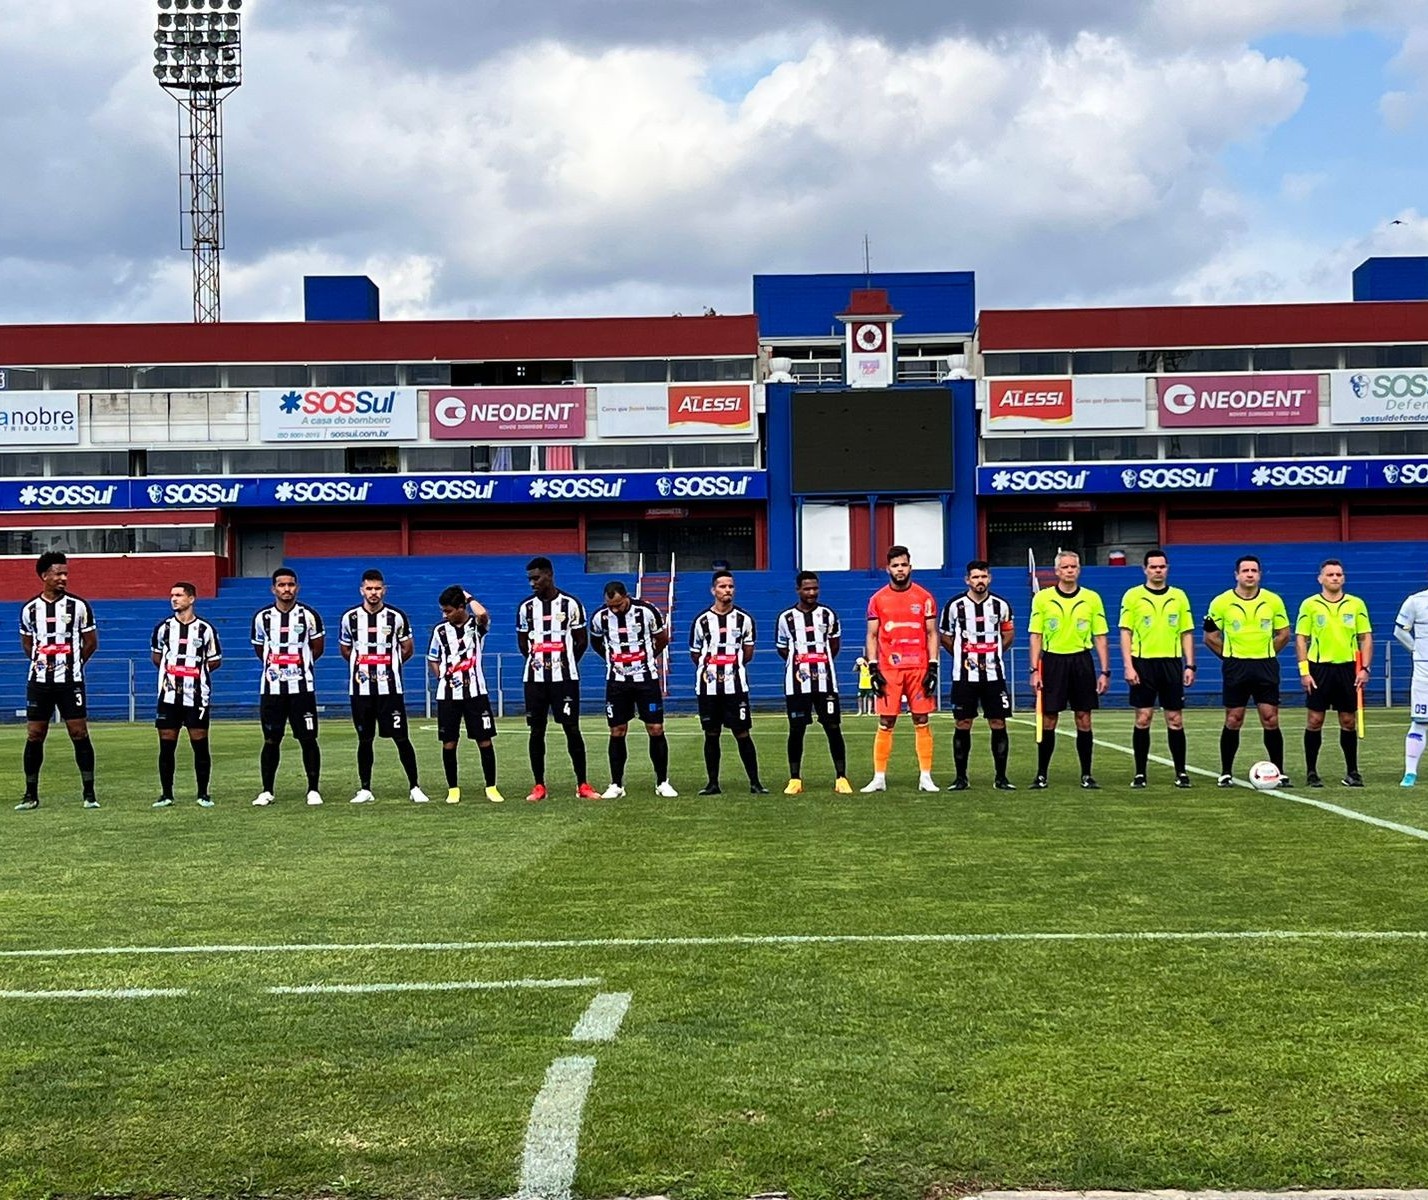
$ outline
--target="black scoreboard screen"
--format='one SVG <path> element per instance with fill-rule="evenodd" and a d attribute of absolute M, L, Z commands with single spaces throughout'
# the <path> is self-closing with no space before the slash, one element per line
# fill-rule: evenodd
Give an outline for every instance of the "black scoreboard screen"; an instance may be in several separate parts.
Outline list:
<path fill-rule="evenodd" d="M 953 401 L 949 388 L 914 389 L 861 389 L 833 392 L 795 392 L 791 399 L 792 433 L 792 490 L 797 493 L 947 492 L 953 490 Z"/>

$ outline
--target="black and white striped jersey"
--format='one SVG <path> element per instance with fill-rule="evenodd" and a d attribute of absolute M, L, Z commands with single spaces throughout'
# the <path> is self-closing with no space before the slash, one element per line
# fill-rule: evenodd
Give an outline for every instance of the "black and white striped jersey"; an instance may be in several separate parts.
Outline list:
<path fill-rule="evenodd" d="M 153 630 L 151 649 L 159 657 L 157 695 L 159 703 L 206 709 L 211 703 L 211 671 L 221 661 L 222 653 L 217 631 L 210 623 L 196 616 L 185 624 L 175 615 L 160 621 Z"/>
<path fill-rule="evenodd" d="M 253 617 L 251 643 L 261 650 L 263 667 L 260 691 L 261 695 L 291 695 L 314 692 L 312 643 L 325 637 L 323 623 L 318 613 L 300 603 L 285 613 L 274 604 L 261 609 Z"/>
<path fill-rule="evenodd" d="M 373 613 L 362 604 L 343 613 L 339 635 L 341 647 L 349 647 L 349 696 L 372 696 L 401 695 L 403 691 L 403 666 L 402 643 L 412 638 L 410 622 L 404 611 L 388 605 Z"/>
<path fill-rule="evenodd" d="M 440 622 L 433 629 L 427 657 L 437 667 L 437 685 L 436 696 L 437 700 L 461 700 L 487 694 L 481 659 L 485 635 L 479 630 L 475 617 L 469 617 L 462 625 L 456 626 L 447 621 Z"/>
<path fill-rule="evenodd" d="M 572 635 L 586 627 L 586 613 L 580 601 L 569 593 L 559 591 L 548 601 L 533 595 L 519 605 L 517 616 L 517 630 L 528 637 L 529 651 L 523 675 L 524 682 L 552 683 L 578 680 L 579 676 Z"/>
<path fill-rule="evenodd" d="M 72 594 L 64 594 L 52 602 L 46 601 L 41 593 L 22 605 L 19 631 L 33 640 L 28 677 L 30 682 L 52 684 L 83 683 L 82 634 L 96 629 L 93 611 L 88 602 Z"/>
<path fill-rule="evenodd" d="M 750 614 L 736 606 L 722 615 L 711 608 L 698 615 L 691 624 L 689 650 L 696 657 L 696 695 L 748 695 L 748 689 L 743 648 L 755 644 L 755 622 Z"/>
<path fill-rule="evenodd" d="M 787 651 L 784 676 L 784 692 L 788 696 L 816 693 L 836 694 L 838 690 L 830 641 L 841 638 L 841 628 L 838 614 L 820 603 L 809 613 L 796 606 L 780 612 L 776 622 L 775 642 L 778 649 Z"/>
<path fill-rule="evenodd" d="M 949 600 L 943 608 L 938 631 L 953 638 L 954 644 L 951 654 L 953 665 L 953 680 L 965 682 L 1005 682 L 1006 676 L 1002 653 L 1002 631 L 1011 627 L 1013 612 L 1010 603 L 996 593 L 990 593 L 980 603 L 965 593 Z"/>
<path fill-rule="evenodd" d="M 665 628 L 665 618 L 655 606 L 639 599 L 633 599 L 623 614 L 617 614 L 604 605 L 591 616 L 590 629 L 591 637 L 600 639 L 604 645 L 607 681 L 640 683 L 659 680 L 660 674 L 655 645 L 656 636 Z"/>

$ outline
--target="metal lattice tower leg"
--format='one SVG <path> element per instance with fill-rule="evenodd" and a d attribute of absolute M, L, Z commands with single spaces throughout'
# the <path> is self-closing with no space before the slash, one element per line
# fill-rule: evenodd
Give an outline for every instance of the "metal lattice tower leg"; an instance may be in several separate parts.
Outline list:
<path fill-rule="evenodd" d="M 180 102 L 181 175 L 187 184 L 187 195 L 181 197 L 183 224 L 181 235 L 183 248 L 191 250 L 193 261 L 193 307 L 195 323 L 220 322 L 220 255 L 224 241 L 221 97 L 213 93 L 193 92 Z"/>

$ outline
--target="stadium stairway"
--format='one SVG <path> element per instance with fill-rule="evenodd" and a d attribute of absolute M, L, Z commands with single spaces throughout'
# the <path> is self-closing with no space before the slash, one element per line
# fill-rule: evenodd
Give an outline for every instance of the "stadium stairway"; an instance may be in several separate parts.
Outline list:
<path fill-rule="evenodd" d="M 435 597 L 449 584 L 460 583 L 492 610 L 494 625 L 486 646 L 488 675 L 507 715 L 521 712 L 520 664 L 514 635 L 514 609 L 529 593 L 523 556 L 296 559 L 303 602 L 316 609 L 333 632 L 327 654 L 318 664 L 319 699 L 330 714 L 345 717 L 345 664 L 338 650 L 335 627 L 343 611 L 359 602 L 360 573 L 373 565 L 387 576 L 389 603 L 406 611 L 414 628 L 418 656 L 424 655 L 431 628 L 441 618 Z M 1387 660 L 1392 658 L 1392 700 L 1404 703 L 1411 667 L 1392 637 L 1392 623 L 1404 595 L 1428 585 L 1428 565 L 1417 543 L 1301 543 L 1264 548 L 1218 545 L 1170 546 L 1171 581 L 1189 593 L 1195 618 L 1200 671 L 1191 704 L 1219 705 L 1219 662 L 1203 648 L 1198 627 L 1213 595 L 1233 585 L 1234 560 L 1241 553 L 1258 553 L 1263 561 L 1265 585 L 1283 595 L 1292 623 L 1301 600 L 1316 591 L 1319 562 L 1330 556 L 1344 561 L 1350 590 L 1366 599 L 1375 630 L 1376 661 L 1366 703 L 1384 704 Z M 148 652 L 152 628 L 169 612 L 166 598 L 96 601 L 102 648 L 89 667 L 91 709 L 99 719 L 149 719 L 153 679 Z M 200 600 L 197 610 L 217 627 L 228 660 L 216 683 L 215 715 L 221 718 L 256 717 L 257 664 L 249 644 L 250 616 L 272 598 L 268 578 L 237 578 L 224 581 L 217 596 Z M 795 601 L 794 568 L 774 571 L 736 573 L 736 602 L 756 617 L 759 647 L 749 672 L 752 693 L 759 707 L 781 709 L 782 664 L 772 645 L 776 614 Z M 673 713 L 693 711 L 693 674 L 687 651 L 690 622 L 710 601 L 708 572 L 683 570 L 662 608 L 674 607 L 668 706 Z M 845 648 L 839 663 L 840 684 L 846 697 L 856 688 L 853 661 L 861 650 L 867 598 L 886 581 L 881 571 L 821 572 L 822 600 L 841 614 Z M 1116 622 L 1122 593 L 1143 579 L 1138 564 L 1121 567 L 1087 567 L 1081 582 L 1103 594 L 1111 624 L 1113 681 L 1110 703 L 1124 702 Z M 1015 700 L 1025 707 L 1026 623 L 1030 587 L 1025 567 L 995 568 L 993 587 L 1013 604 L 1018 626 L 1012 661 Z M 580 555 L 553 556 L 557 585 L 576 595 L 593 611 L 610 576 L 585 574 Z M 17 648 L 0 665 L 0 702 L 9 721 L 23 720 L 24 666 Z M 961 569 L 948 572 L 918 572 L 913 576 L 942 603 L 963 588 Z M 1287 705 L 1299 706 L 1292 645 L 1282 653 Z M 424 673 L 408 666 L 409 707 L 421 711 Z M 623 577 L 632 593 L 636 580 Z"/>

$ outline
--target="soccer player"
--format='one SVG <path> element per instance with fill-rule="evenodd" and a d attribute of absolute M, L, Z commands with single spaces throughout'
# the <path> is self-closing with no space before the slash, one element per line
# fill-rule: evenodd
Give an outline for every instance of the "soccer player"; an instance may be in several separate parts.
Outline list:
<path fill-rule="evenodd" d="M 1223 661 L 1223 700 L 1226 721 L 1220 739 L 1221 773 L 1217 782 L 1222 789 L 1234 786 L 1233 767 L 1248 702 L 1256 703 L 1268 757 L 1280 771 L 1282 787 L 1292 783 L 1284 774 L 1284 742 L 1279 724 L 1280 668 L 1276 655 L 1289 641 L 1291 630 L 1284 602 L 1278 595 L 1261 587 L 1262 567 L 1257 555 L 1242 555 L 1235 564 L 1236 585 L 1212 599 L 1203 625 L 1205 645 Z"/>
<path fill-rule="evenodd" d="M 409 737 L 403 693 L 403 664 L 413 655 L 414 643 L 410 622 L 404 611 L 385 604 L 386 587 L 382 572 L 374 568 L 363 572 L 360 588 L 362 603 L 344 613 L 339 626 L 340 651 L 349 665 L 349 699 L 357 740 L 356 752 L 359 788 L 350 803 L 362 804 L 374 801 L 371 783 L 376 735 L 393 741 L 409 785 L 409 797 L 413 803 L 426 804 L 429 799 L 419 786 L 416 754 Z"/>
<path fill-rule="evenodd" d="M 1400 786 L 1407 788 L 1415 786 L 1418 768 L 1428 730 L 1428 589 L 1409 595 L 1401 606 L 1395 620 L 1394 637 L 1411 653 L 1413 665 L 1411 689 L 1411 724 L 1405 742 L 1405 772 Z"/>
<path fill-rule="evenodd" d="M 208 735 L 211 713 L 211 673 L 222 664 L 222 649 L 216 629 L 194 612 L 196 588 L 191 582 L 178 582 L 170 589 L 171 616 L 157 623 L 151 637 L 151 658 L 158 670 L 156 724 L 159 740 L 158 769 L 161 795 L 152 808 L 172 807 L 179 730 L 187 728 L 193 757 L 198 806 L 209 809 L 215 805 L 210 795 L 211 759 Z"/>
<path fill-rule="evenodd" d="M 859 655 L 855 661 L 857 676 L 858 716 L 864 716 L 873 715 L 874 711 L 875 698 L 868 661 L 864 656 Z"/>
<path fill-rule="evenodd" d="M 489 611 L 460 586 L 452 585 L 441 591 L 438 601 L 444 620 L 434 627 L 427 656 L 431 672 L 437 681 L 437 728 L 448 789 L 447 804 L 456 804 L 461 800 L 457 752 L 463 725 L 469 740 L 477 741 L 488 800 L 497 804 L 505 801 L 497 786 L 496 758 L 492 741 L 497 732 L 482 668 L 482 650 L 490 625 Z"/>
<path fill-rule="evenodd" d="M 1294 629 L 1299 676 L 1306 695 L 1306 725 L 1304 740 L 1307 786 L 1317 788 L 1324 786 L 1317 769 L 1326 711 L 1332 706 L 1338 714 L 1345 773 L 1341 783 L 1346 787 L 1364 787 L 1358 768 L 1357 713 L 1359 691 L 1368 681 L 1373 652 L 1373 640 L 1367 607 L 1361 599 L 1344 592 L 1345 571 L 1340 560 L 1326 558 L 1317 574 L 1322 593 L 1305 599 L 1299 609 Z"/>
<path fill-rule="evenodd" d="M 25 791 L 16 811 L 29 811 L 39 807 L 38 785 L 50 721 L 56 710 L 65 722 L 80 775 L 84 808 L 99 809 L 94 787 L 95 755 L 88 731 L 84 665 L 97 649 L 97 629 L 91 605 L 68 591 L 68 562 L 65 553 L 52 551 L 41 554 L 34 565 L 43 590 L 22 607 L 20 618 L 20 642 L 29 664 L 26 694 L 27 733 L 23 756 Z"/>
<path fill-rule="evenodd" d="M 931 775 L 934 748 L 929 716 L 935 704 L 939 650 L 936 601 L 929 592 L 912 582 L 910 552 L 906 546 L 894 545 L 887 550 L 888 583 L 871 597 L 868 607 L 865 652 L 876 697 L 879 724 L 874 743 L 874 776 L 860 791 L 867 793 L 886 791 L 886 770 L 891 754 L 895 728 L 904 696 L 907 700 L 914 726 L 916 750 L 920 770 L 918 789 L 927 793 L 939 790 Z"/>
<path fill-rule="evenodd" d="M 1006 791 L 1016 790 L 1006 775 L 1010 744 L 1005 721 L 1011 713 L 1003 655 L 1015 639 L 1013 611 L 1009 601 L 991 591 L 992 576 L 986 560 L 971 560 L 965 567 L 966 592 L 950 599 L 944 607 L 939 622 L 940 641 L 953 660 L 952 694 L 955 724 L 953 748 L 956 775 L 948 791 L 964 791 L 970 786 L 967 773 L 971 744 L 971 731 L 979 707 L 987 719 L 994 767 L 994 789 Z"/>
<path fill-rule="evenodd" d="M 1175 777 L 1174 783 L 1179 789 L 1192 787 L 1186 768 L 1186 738 L 1183 719 L 1185 691 L 1196 678 L 1194 624 L 1189 599 L 1184 590 L 1168 585 L 1168 556 L 1158 548 L 1147 551 L 1143 558 L 1144 584 L 1127 589 L 1122 598 L 1119 620 L 1120 640 L 1125 682 L 1129 684 L 1129 701 L 1136 715 L 1132 739 L 1134 770 L 1131 788 L 1146 788 L 1154 708 L 1158 702 L 1162 709 Z"/>
<path fill-rule="evenodd" d="M 1061 712 L 1068 706 L 1073 710 L 1082 789 L 1097 789 L 1099 785 L 1092 774 L 1093 750 L 1092 711 L 1099 708 L 1099 698 L 1108 690 L 1110 678 L 1107 616 L 1102 599 L 1096 592 L 1080 586 L 1081 560 L 1076 551 L 1061 551 L 1055 558 L 1056 586 L 1038 591 L 1032 603 L 1028 626 L 1032 689 L 1042 692 L 1044 738 L 1038 746 L 1038 771 L 1030 787 L 1039 790 L 1048 788 L 1049 765 L 1055 749 L 1055 732 Z M 1092 665 L 1092 647 L 1100 668 Z"/>
<path fill-rule="evenodd" d="M 529 560 L 526 569 L 533 595 L 519 605 L 517 616 L 517 643 L 525 662 L 523 678 L 533 786 L 526 799 L 533 803 L 545 800 L 548 794 L 545 783 L 546 729 L 550 714 L 564 731 L 569 755 L 577 784 L 577 798 L 598 800 L 600 796 L 588 782 L 586 750 L 579 724 L 580 697 L 578 663 L 588 646 L 585 608 L 575 596 L 555 588 L 552 562 L 544 556 Z"/>
<path fill-rule="evenodd" d="M 753 794 L 760 795 L 769 793 L 760 779 L 755 745 L 750 735 L 752 717 L 745 665 L 754 657 L 756 625 L 752 616 L 734 605 L 735 583 L 732 573 L 725 568 L 714 571 L 711 587 L 713 604 L 693 619 L 690 632 L 689 655 L 696 668 L 696 690 L 701 727 L 703 731 L 707 784 L 697 794 L 704 796 L 720 794 L 721 729 L 726 728 L 732 733 Z"/>
<path fill-rule="evenodd" d="M 272 573 L 271 588 L 275 601 L 253 615 L 251 642 L 263 668 L 260 686 L 260 722 L 264 739 L 260 760 L 261 790 L 252 805 L 266 808 L 274 802 L 274 787 L 286 728 L 290 727 L 300 747 L 307 784 L 306 804 L 314 807 L 324 803 L 319 790 L 321 763 L 313 666 L 325 649 L 325 634 L 322 619 L 314 610 L 297 601 L 299 586 L 295 571 L 282 566 Z"/>
<path fill-rule="evenodd" d="M 788 752 L 790 779 L 783 792 L 790 796 L 803 792 L 801 765 L 806 730 L 815 717 L 825 730 L 835 774 L 834 792 L 851 795 L 852 787 L 846 776 L 846 753 L 842 730 L 835 661 L 841 647 L 841 627 L 836 611 L 819 603 L 820 583 L 817 573 L 804 570 L 796 574 L 797 603 L 780 613 L 776 621 L 775 645 L 778 653 L 785 663 L 784 688 L 789 725 Z"/>
<path fill-rule="evenodd" d="M 630 597 L 624 583 L 612 579 L 603 589 L 605 604 L 592 615 L 590 625 L 591 645 L 606 663 L 606 714 L 610 732 L 608 754 L 612 782 L 600 798 L 613 799 L 625 796 L 624 777 L 628 754 L 626 739 L 631 718 L 637 715 L 645 726 L 658 796 L 672 798 L 679 796 L 668 778 L 669 749 L 664 730 L 663 693 L 660 678 L 659 660 L 670 639 L 664 616 L 652 604 Z"/>

